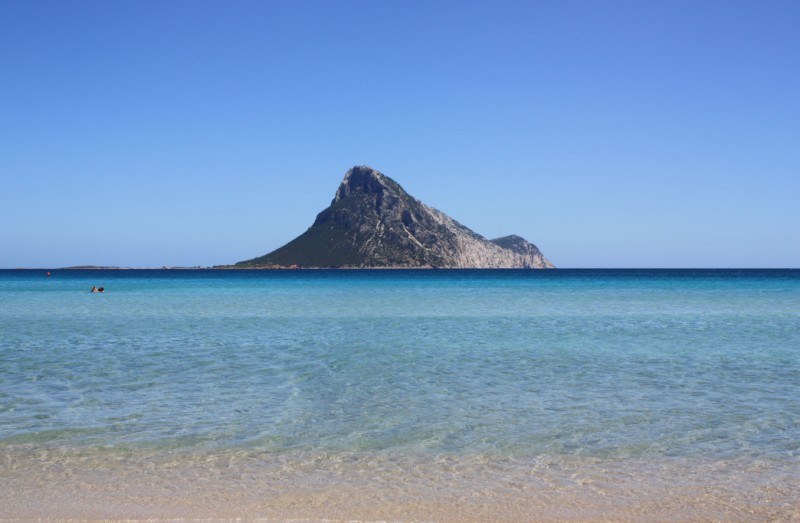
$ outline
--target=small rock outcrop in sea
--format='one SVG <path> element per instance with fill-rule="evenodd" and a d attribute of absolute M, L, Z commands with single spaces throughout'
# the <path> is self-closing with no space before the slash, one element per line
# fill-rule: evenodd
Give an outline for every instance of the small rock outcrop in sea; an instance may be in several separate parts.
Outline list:
<path fill-rule="evenodd" d="M 347 172 L 330 206 L 318 214 L 315 222 L 308 230 L 287 244 L 263 256 L 237 263 L 235 267 L 246 268 L 281 266 L 358 268 L 379 267 L 411 268 L 418 267 L 455 268 L 553 268 L 552 263 L 546 259 L 535 245 L 516 235 L 490 240 L 478 234 L 439 211 L 424 204 L 410 195 L 395 181 L 370 167 L 356 166 Z"/>

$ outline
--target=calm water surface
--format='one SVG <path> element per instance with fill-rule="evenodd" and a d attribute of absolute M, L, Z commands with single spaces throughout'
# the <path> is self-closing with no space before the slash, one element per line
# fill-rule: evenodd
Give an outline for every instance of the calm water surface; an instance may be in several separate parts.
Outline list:
<path fill-rule="evenodd" d="M 697 455 L 717 458 L 752 456 L 791 461 L 800 455 L 800 271 L 558 271 L 55 271 L 49 279 L 40 271 L 0 271 L 0 445 L 27 444 L 136 449 L 203 449 L 236 448 L 278 452 L 291 449 L 476 453 L 520 455 L 560 454 L 598 456 Z M 106 286 L 106 294 L 89 294 L 90 285 Z"/>
<path fill-rule="evenodd" d="M 439 519 L 513 519 L 535 513 L 557 519 L 629 518 L 748 519 L 800 518 L 800 270 L 352 271 L 154 271 L 51 271 L 0 271 L 0 493 L 9 517 L 204 517 L 215 516 L 329 517 Z M 577 512 L 537 512 L 543 508 L 578 507 Z M 91 285 L 105 286 L 105 294 L 89 294 Z"/>

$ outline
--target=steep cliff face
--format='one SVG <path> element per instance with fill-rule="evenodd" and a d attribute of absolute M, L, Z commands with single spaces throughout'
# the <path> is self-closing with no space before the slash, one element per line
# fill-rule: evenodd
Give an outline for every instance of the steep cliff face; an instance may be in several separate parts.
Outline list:
<path fill-rule="evenodd" d="M 235 264 L 241 267 L 255 267 L 272 265 L 310 267 L 429 267 L 452 268 L 552 268 L 553 266 L 534 245 L 517 236 L 490 241 L 467 228 L 443 213 L 420 202 L 407 193 L 392 179 L 369 167 L 361 166 L 348 170 L 330 206 L 318 215 L 315 222 L 307 231 L 284 246 L 264 256 Z"/>

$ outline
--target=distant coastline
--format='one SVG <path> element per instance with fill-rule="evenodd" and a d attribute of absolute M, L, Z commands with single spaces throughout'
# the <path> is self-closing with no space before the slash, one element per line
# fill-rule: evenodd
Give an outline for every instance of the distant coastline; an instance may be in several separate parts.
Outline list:
<path fill-rule="evenodd" d="M 145 267 L 130 267 L 108 266 L 82 265 L 80 266 L 74 266 L 52 269 L 50 270 L 204 270 L 216 268 L 217 267 L 187 266 L 188 267 L 180 266 Z"/>
<path fill-rule="evenodd" d="M 291 266 L 272 265 L 270 266 L 243 266 L 229 265 L 207 266 L 171 266 L 153 267 L 103 266 L 86 265 L 82 266 L 75 266 L 55 268 L 16 268 L 11 270 L 129 270 L 233 270 L 237 271 L 248 270 L 440 270 L 441 268 L 433 266 L 419 266 L 415 267 L 407 266 L 386 266 L 354 267 L 350 266 L 340 267 L 303 267 L 295 265 Z M 474 270 L 520 270 L 519 268 L 478 268 Z M 473 270 L 472 268 L 464 268 L 469 270 Z"/>
<path fill-rule="evenodd" d="M 516 268 L 462 268 L 422 266 L 418 267 L 375 266 L 365 267 L 302 267 L 280 266 L 255 266 L 245 267 L 230 265 L 204 266 L 168 266 L 154 267 L 108 266 L 82 265 L 65 267 L 20 267 L 0 268 L 0 271 L 63 271 L 96 270 L 121 271 L 229 271 L 288 271 L 292 270 L 309 271 L 404 271 L 408 270 L 463 271 L 483 271 L 487 272 L 504 271 L 521 271 L 540 272 L 536 269 Z M 670 271 L 676 272 L 697 271 L 800 271 L 800 267 L 562 267 L 552 269 L 560 272 L 581 271 Z"/>

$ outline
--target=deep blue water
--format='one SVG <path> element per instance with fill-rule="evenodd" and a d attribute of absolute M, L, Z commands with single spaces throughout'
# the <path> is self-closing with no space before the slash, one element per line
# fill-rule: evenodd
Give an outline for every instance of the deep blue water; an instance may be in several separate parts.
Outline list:
<path fill-rule="evenodd" d="M 603 458 L 659 456 L 796 460 L 800 454 L 800 270 L 661 270 L 445 271 L 441 270 L 275 271 L 152 270 L 78 271 L 0 271 L 0 447 L 32 446 L 113 450 L 197 450 L 236 449 L 272 453 L 309 449 L 361 452 L 595 456 Z M 89 294 L 90 285 L 105 286 L 105 294 Z"/>

